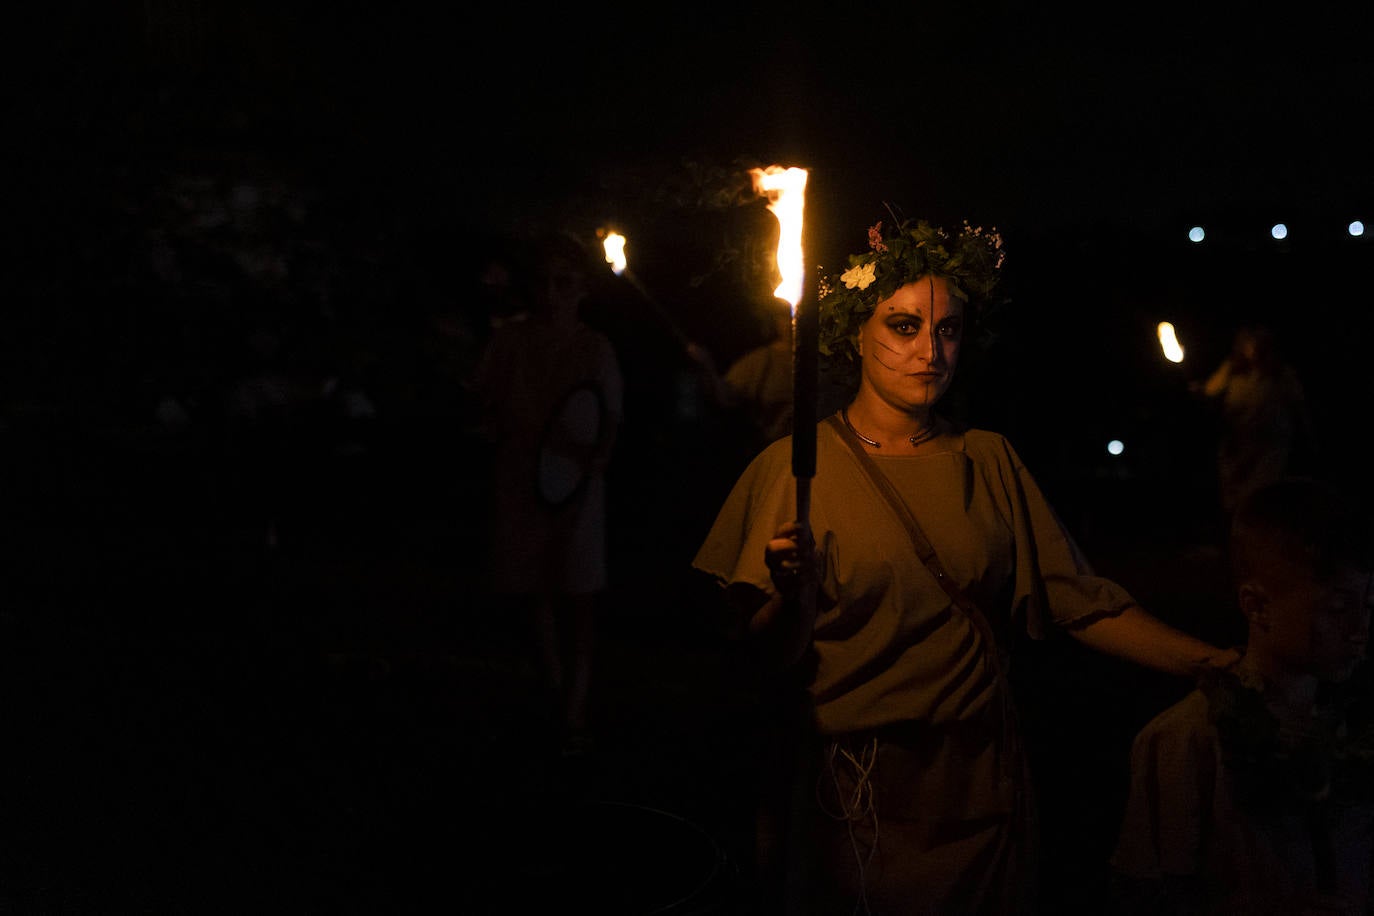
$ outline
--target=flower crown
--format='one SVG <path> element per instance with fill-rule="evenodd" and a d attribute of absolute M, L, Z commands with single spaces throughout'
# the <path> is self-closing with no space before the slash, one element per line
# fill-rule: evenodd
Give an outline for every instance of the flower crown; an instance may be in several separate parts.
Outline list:
<path fill-rule="evenodd" d="M 835 276 L 822 277 L 819 284 L 819 350 L 823 359 L 850 366 L 857 360 L 858 331 L 880 302 L 890 297 L 903 285 L 929 273 L 946 278 L 953 284 L 955 293 L 966 301 L 971 320 L 976 322 L 985 308 L 990 305 L 1004 259 L 1003 240 L 995 228 L 988 230 L 964 222 L 957 235 L 924 221 L 900 221 L 892 232 L 884 233 L 882 220 L 868 229 L 868 252 L 848 255 L 848 269 Z"/>

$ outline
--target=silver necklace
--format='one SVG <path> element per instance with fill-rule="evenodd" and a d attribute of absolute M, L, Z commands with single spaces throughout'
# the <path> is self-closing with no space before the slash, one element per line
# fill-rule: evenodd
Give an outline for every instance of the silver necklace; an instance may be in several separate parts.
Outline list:
<path fill-rule="evenodd" d="M 850 421 L 847 412 L 847 407 L 842 407 L 840 412 L 843 423 L 860 440 L 874 448 L 881 448 L 880 443 L 863 435 L 857 431 Z M 936 437 L 938 428 L 933 424 L 930 428 L 919 432 L 908 437 L 908 442 L 914 447 Z"/>

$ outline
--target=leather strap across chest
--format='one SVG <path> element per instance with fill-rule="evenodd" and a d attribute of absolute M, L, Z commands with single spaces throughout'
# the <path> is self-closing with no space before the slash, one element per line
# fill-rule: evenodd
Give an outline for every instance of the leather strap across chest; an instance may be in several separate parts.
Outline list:
<path fill-rule="evenodd" d="M 877 466 L 859 439 L 843 424 L 838 415 L 832 415 L 825 420 L 849 447 L 872 484 L 884 497 L 903 524 L 911 540 L 915 552 L 950 598 L 955 607 L 962 611 L 977 629 L 996 673 L 998 690 L 1003 704 L 1004 725 L 1007 740 L 1011 741 L 1010 685 L 1005 672 L 996 638 L 989 620 L 968 594 L 958 586 L 952 576 L 947 572 L 909 507 L 888 477 Z M 1006 760 L 1009 765 L 1012 757 L 1008 754 Z"/>

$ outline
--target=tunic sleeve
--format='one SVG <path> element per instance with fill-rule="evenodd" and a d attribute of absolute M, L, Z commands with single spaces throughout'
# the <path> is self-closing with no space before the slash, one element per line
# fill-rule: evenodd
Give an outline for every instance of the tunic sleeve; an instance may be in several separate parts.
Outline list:
<path fill-rule="evenodd" d="M 693 560 L 693 567 L 711 576 L 723 587 L 742 584 L 752 586 L 770 595 L 773 588 L 764 559 L 765 547 L 777 528 L 796 517 L 796 490 L 790 467 L 791 437 L 786 437 L 773 443 L 755 458 L 737 480 Z"/>
<path fill-rule="evenodd" d="M 1012 475 L 1007 488 L 1012 500 L 1010 510 L 1017 554 L 1015 614 L 1025 618 L 1026 629 L 1034 638 L 1042 637 L 1045 620 L 1061 626 L 1072 623 L 1085 623 L 1095 618 L 1115 615 L 1138 602 L 1115 581 L 1098 576 L 1031 474 L 1006 440 L 1002 440 L 1009 463 L 1002 472 Z"/>
<path fill-rule="evenodd" d="M 759 392 L 762 387 L 766 372 L 768 353 L 767 347 L 761 347 L 746 353 L 729 366 L 723 377 L 723 382 L 737 401 L 749 403 L 759 400 Z"/>

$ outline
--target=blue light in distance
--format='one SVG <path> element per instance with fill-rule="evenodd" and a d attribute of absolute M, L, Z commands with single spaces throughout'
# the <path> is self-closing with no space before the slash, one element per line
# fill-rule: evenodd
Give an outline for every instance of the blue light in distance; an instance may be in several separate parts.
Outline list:
<path fill-rule="evenodd" d="M 1282 223 L 1276 223 L 1271 229 L 1271 234 L 1274 239 L 1278 240 L 1282 240 L 1286 238 L 1288 234 L 1288 229 L 1286 225 Z"/>
<path fill-rule="evenodd" d="M 1361 237 L 1364 233 L 1364 225 L 1362 221 L 1358 220 L 1354 220 L 1347 226 L 1349 234 L 1353 237 Z"/>
<path fill-rule="evenodd" d="M 1124 443 L 1118 439 L 1108 441 L 1107 448 L 1108 453 L 1115 456 L 1120 455 L 1124 452 Z"/>
<path fill-rule="evenodd" d="M 1199 243 L 1203 241 L 1206 234 L 1202 226 L 1194 226 L 1189 231 L 1188 236 L 1190 240 L 1195 243 Z"/>

